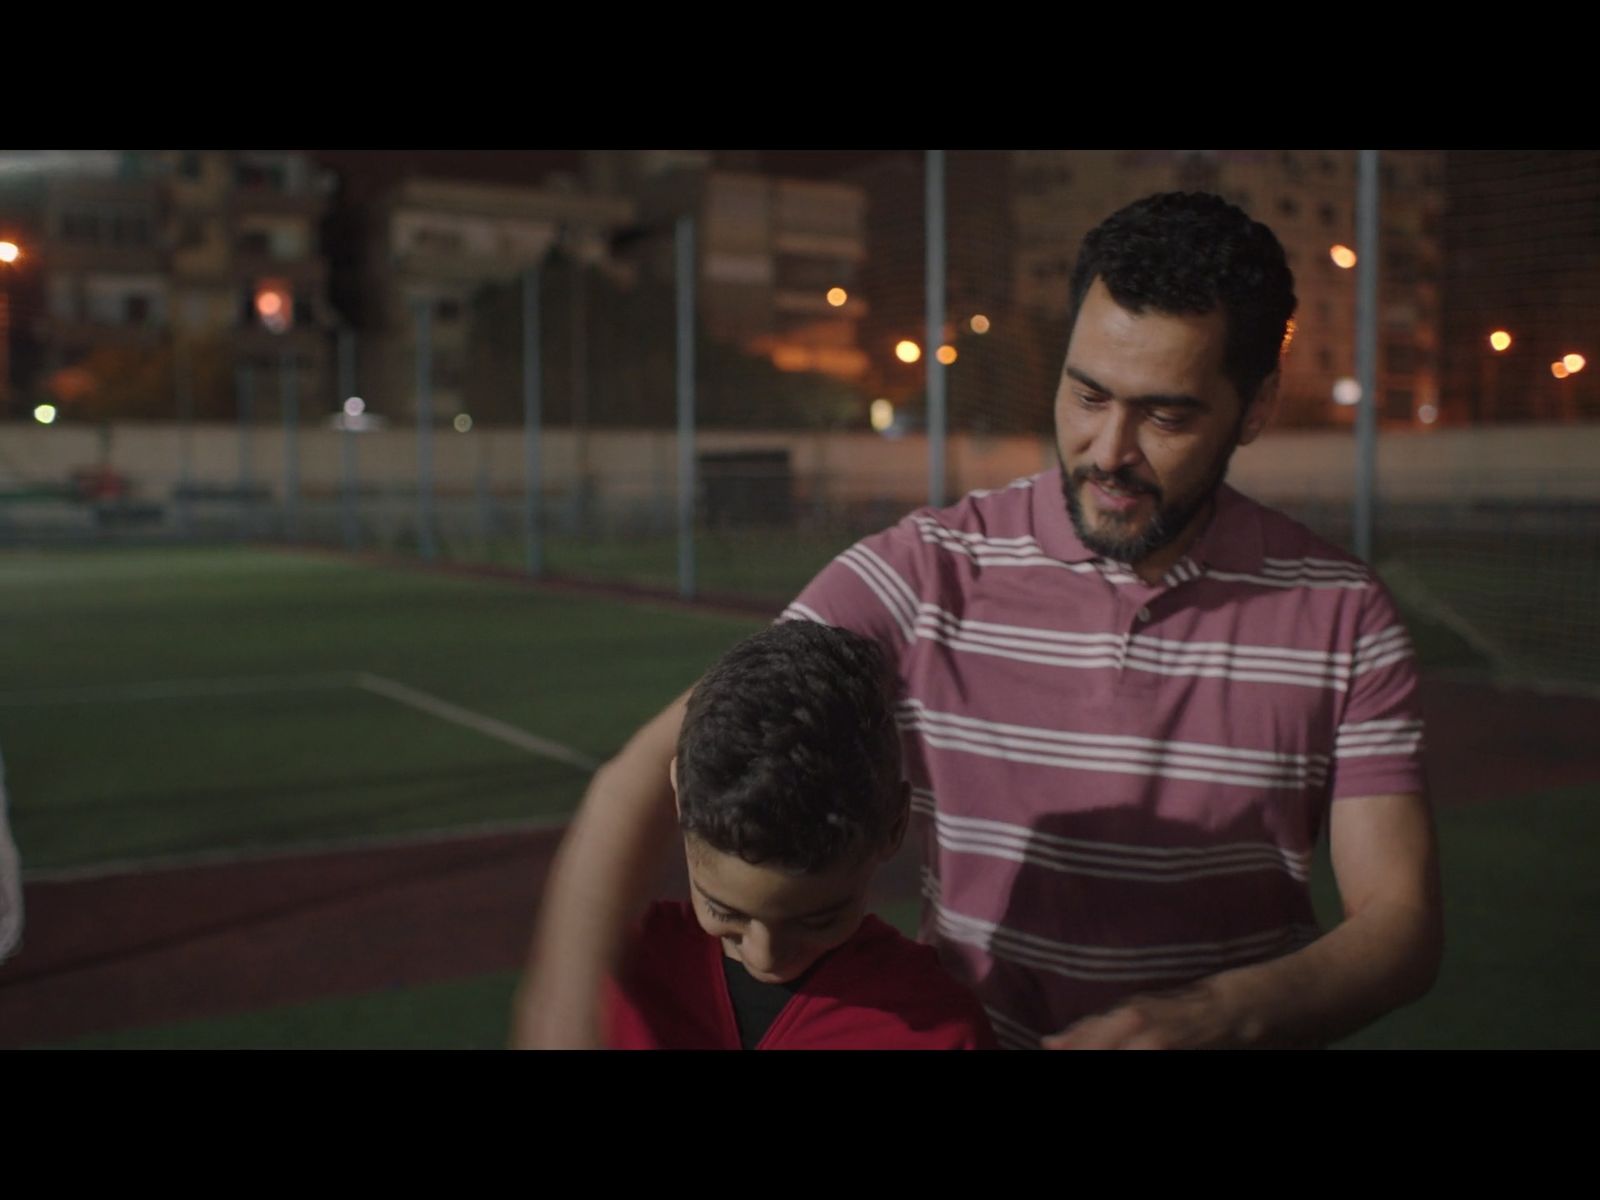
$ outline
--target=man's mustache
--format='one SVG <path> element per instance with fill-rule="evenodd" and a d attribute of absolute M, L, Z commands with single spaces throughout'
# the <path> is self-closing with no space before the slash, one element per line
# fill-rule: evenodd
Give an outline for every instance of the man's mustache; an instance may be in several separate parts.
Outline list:
<path fill-rule="evenodd" d="M 1125 492 L 1149 494 L 1160 500 L 1161 490 L 1157 487 L 1135 477 L 1128 468 L 1120 468 L 1112 472 L 1104 472 L 1091 466 L 1083 466 L 1072 472 L 1071 480 L 1075 487 L 1086 481 L 1111 485 Z"/>

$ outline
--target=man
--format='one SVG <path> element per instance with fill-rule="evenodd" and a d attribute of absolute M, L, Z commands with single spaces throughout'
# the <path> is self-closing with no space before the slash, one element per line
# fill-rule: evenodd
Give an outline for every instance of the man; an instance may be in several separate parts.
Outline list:
<path fill-rule="evenodd" d="M 1214 196 L 1166 193 L 1128 206 L 1087 236 L 1073 277 L 1074 323 L 1055 406 L 1058 470 L 906 520 L 845 552 L 819 575 L 784 615 L 840 625 L 878 640 L 901 681 L 899 717 L 926 857 L 923 937 L 984 1002 L 1002 1045 L 1058 1048 L 1324 1045 L 1425 992 L 1436 974 L 1443 939 L 1432 820 L 1422 785 L 1415 666 L 1408 638 L 1384 589 L 1361 563 L 1222 484 L 1233 450 L 1259 437 L 1273 411 L 1294 302 L 1292 277 L 1272 232 Z M 592 1045 L 594 997 L 647 868 L 673 840 L 666 768 L 682 712 L 680 700 L 639 733 L 596 778 L 555 865 L 518 1019 L 517 1041 L 531 1045 Z M 1312 849 L 1326 828 L 1345 919 L 1319 937 L 1307 889 Z"/>

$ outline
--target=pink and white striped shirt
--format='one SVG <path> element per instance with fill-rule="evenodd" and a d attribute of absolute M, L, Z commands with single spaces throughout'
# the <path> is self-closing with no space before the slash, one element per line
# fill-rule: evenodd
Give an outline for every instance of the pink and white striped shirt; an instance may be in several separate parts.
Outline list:
<path fill-rule="evenodd" d="M 1331 800 L 1423 790 L 1416 666 L 1410 640 L 1387 593 L 1366 566 L 1289 519 L 1223 486 L 1210 525 L 1160 582 L 1146 585 L 1125 565 L 1098 557 L 1081 544 L 1067 515 L 1057 470 L 936 510 L 924 509 L 842 553 L 783 614 L 841 626 L 875 637 L 892 657 L 900 682 L 899 714 L 917 825 L 925 844 L 923 937 L 984 1002 L 1002 1044 L 1023 1047 L 1125 997 L 1290 952 L 1319 935 L 1307 887 L 1313 854 Z"/>

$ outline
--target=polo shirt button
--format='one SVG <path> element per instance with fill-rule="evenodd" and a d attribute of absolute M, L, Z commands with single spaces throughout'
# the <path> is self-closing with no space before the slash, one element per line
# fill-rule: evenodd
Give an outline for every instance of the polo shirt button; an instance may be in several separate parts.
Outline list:
<path fill-rule="evenodd" d="M 1148 607 L 1142 607 L 1138 610 L 1137 617 L 1140 622 L 1149 622 L 1151 614 Z"/>

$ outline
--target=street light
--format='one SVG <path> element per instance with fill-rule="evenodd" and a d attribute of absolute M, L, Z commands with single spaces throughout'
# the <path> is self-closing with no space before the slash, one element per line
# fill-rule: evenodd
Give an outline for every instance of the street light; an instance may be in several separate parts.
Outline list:
<path fill-rule="evenodd" d="M 10 361 L 9 357 L 10 323 L 9 312 L 10 296 L 8 287 L 0 286 L 0 412 L 4 412 L 9 400 Z M 15 264 L 22 256 L 20 248 L 14 241 L 0 239 L 0 262 L 9 265 Z"/>
<path fill-rule="evenodd" d="M 1493 350 L 1497 352 L 1503 352 L 1511 346 L 1513 340 L 1511 334 L 1504 330 L 1496 330 L 1489 335 L 1489 341 Z"/>

